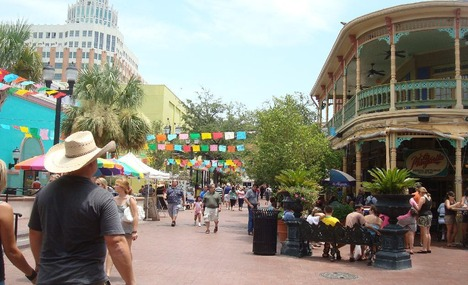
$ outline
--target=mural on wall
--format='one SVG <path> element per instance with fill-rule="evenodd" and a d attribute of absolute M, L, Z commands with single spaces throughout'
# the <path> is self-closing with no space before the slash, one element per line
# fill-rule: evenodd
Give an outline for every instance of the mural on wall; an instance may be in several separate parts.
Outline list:
<path fill-rule="evenodd" d="M 421 177 L 425 177 L 446 176 L 448 172 L 447 168 L 448 164 L 447 158 L 443 152 L 435 150 L 419 150 L 413 152 L 407 157 L 406 162 L 406 168 L 410 170 L 414 175 Z"/>

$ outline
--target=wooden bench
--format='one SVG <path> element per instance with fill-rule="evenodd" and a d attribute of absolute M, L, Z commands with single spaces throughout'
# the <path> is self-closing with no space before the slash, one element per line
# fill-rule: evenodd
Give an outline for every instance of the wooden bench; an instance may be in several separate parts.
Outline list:
<path fill-rule="evenodd" d="M 332 261 L 341 259 L 341 255 L 339 249 L 342 246 L 346 244 L 368 246 L 368 250 L 366 252 L 366 257 L 371 265 L 376 251 L 381 245 L 381 241 L 380 234 L 374 230 L 375 234 L 370 233 L 372 230 L 364 226 L 356 225 L 352 228 L 343 226 L 340 222 L 333 226 L 326 225 L 320 221 L 318 225 L 310 224 L 306 220 L 301 220 L 299 226 L 299 237 L 301 241 L 301 244 L 306 244 L 311 254 L 309 242 L 311 241 L 318 242 L 326 242 L 323 255 L 323 257 L 329 257 Z"/>

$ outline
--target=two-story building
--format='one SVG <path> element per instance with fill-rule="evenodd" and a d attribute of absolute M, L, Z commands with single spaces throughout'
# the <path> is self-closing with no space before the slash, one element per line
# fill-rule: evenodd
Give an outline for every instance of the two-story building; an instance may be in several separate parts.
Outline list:
<path fill-rule="evenodd" d="M 343 170 L 355 176 L 358 190 L 362 181 L 371 181 L 368 170 L 375 167 L 386 168 L 408 168 L 425 186 L 437 201 L 442 200 L 446 191 L 454 190 L 459 200 L 468 184 L 468 32 L 468 2 L 456 1 L 430 1 L 397 6 L 374 12 L 345 23 L 309 95 L 318 102 L 321 122 L 327 132 L 333 148 L 344 151 Z"/>

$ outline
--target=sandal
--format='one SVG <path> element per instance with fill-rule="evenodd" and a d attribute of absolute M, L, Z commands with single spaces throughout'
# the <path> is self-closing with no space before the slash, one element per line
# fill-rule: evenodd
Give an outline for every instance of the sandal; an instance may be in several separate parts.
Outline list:
<path fill-rule="evenodd" d="M 425 250 L 421 250 L 416 253 L 422 254 L 426 254 L 429 252 Z"/>
<path fill-rule="evenodd" d="M 205 232 L 206 234 L 210 234 L 210 230 L 206 230 Z"/>

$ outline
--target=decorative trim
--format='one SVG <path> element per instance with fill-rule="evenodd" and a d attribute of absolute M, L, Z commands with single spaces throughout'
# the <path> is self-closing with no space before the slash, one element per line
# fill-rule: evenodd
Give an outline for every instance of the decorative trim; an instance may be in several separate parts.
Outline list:
<path fill-rule="evenodd" d="M 409 35 L 409 32 L 399 32 L 401 33 L 396 33 L 394 36 L 394 44 L 397 44 L 399 40 L 402 36 L 406 36 Z"/>
<path fill-rule="evenodd" d="M 356 143 L 357 149 L 359 152 L 362 151 L 362 146 L 364 143 L 364 141 L 359 141 Z"/>
<path fill-rule="evenodd" d="M 454 40 L 455 38 L 455 29 L 453 28 L 439 28 L 438 31 L 443 32 L 447 32 Z"/>
<path fill-rule="evenodd" d="M 396 140 L 396 148 L 400 148 L 398 147 L 400 146 L 402 142 L 407 141 L 413 139 L 410 137 L 397 137 Z"/>
<path fill-rule="evenodd" d="M 463 149 L 468 143 L 468 138 L 465 138 L 465 140 L 461 142 L 461 145 Z"/>
<path fill-rule="evenodd" d="M 383 36 L 378 38 L 379 41 L 383 41 L 382 40 L 386 41 L 389 46 L 390 44 L 390 37 L 388 34 L 387 36 Z"/>
<path fill-rule="evenodd" d="M 453 148 L 456 148 L 456 144 L 457 146 L 456 140 L 445 138 L 439 138 L 439 140 L 444 141 L 444 140 L 449 142 Z"/>
<path fill-rule="evenodd" d="M 357 54 L 360 58 L 360 54 L 363 47 L 363 45 L 360 45 L 357 49 Z"/>
<path fill-rule="evenodd" d="M 459 38 L 463 38 L 466 33 L 468 32 L 468 28 L 460 28 L 459 33 Z"/>

